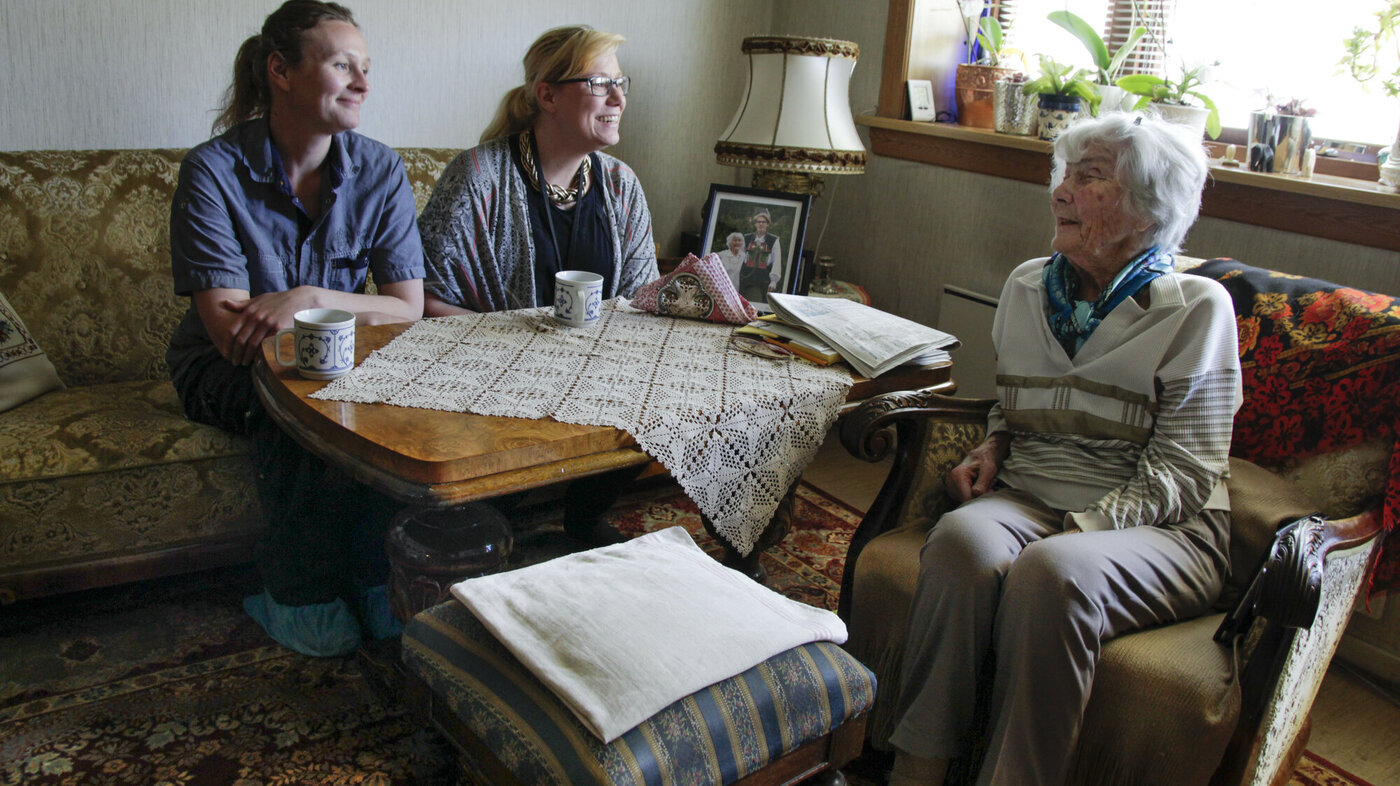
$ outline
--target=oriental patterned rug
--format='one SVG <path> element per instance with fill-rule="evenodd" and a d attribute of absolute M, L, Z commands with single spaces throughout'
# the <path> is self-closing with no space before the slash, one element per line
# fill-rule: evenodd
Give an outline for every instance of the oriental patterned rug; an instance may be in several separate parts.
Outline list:
<path fill-rule="evenodd" d="M 351 659 L 312 659 L 274 645 L 241 611 L 241 598 L 259 589 L 251 567 L 218 570 L 19 604 L 0 612 L 0 784 L 166 784 L 264 786 L 315 784 L 409 784 L 412 722 L 404 708 L 382 703 Z M 763 555 L 771 587 L 815 606 L 834 608 L 845 551 L 860 514 L 805 483 L 800 488 L 793 531 L 783 544 Z M 614 510 L 614 522 L 629 535 L 680 524 L 708 551 L 719 552 L 701 525 L 696 508 L 672 483 L 642 489 L 625 496 Z M 538 560 L 564 551 L 567 543 L 555 522 L 547 521 L 523 537 L 512 563 Z M 1307 757 L 1291 781 L 1298 786 L 1368 786 L 1324 761 Z M 855 786 L 875 783 L 852 773 Z"/>

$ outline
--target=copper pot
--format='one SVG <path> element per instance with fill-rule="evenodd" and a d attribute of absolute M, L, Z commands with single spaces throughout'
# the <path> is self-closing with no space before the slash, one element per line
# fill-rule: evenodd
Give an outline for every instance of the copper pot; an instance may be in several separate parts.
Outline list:
<path fill-rule="evenodd" d="M 995 127 L 995 111 L 994 88 L 996 81 L 1006 78 L 1017 72 L 1018 69 L 979 65 L 960 64 L 957 68 L 955 80 L 955 101 L 959 125 L 990 129 Z"/>

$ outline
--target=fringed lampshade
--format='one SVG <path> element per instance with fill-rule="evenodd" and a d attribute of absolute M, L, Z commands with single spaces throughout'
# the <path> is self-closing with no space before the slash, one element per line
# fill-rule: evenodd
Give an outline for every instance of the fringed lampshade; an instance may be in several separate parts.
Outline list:
<path fill-rule="evenodd" d="M 821 194 L 823 174 L 862 174 L 867 155 L 855 127 L 849 105 L 848 86 L 860 49 L 854 42 L 833 39 L 765 36 L 745 38 L 741 50 L 748 60 L 748 82 L 738 112 L 715 146 L 718 163 L 755 168 L 754 187 L 787 192 Z"/>

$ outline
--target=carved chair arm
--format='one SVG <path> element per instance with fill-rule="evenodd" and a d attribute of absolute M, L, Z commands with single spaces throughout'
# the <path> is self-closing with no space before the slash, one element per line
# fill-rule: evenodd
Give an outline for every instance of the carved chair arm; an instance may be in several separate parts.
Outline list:
<path fill-rule="evenodd" d="M 1379 509 L 1346 519 L 1331 521 L 1315 514 L 1280 528 L 1268 555 L 1242 600 L 1228 615 L 1214 636 L 1225 647 L 1248 640 L 1252 645 L 1239 677 L 1241 696 L 1240 718 L 1213 783 L 1232 784 L 1255 782 L 1254 769 L 1287 749 L 1303 724 L 1321 678 L 1316 672 L 1327 665 L 1356 599 L 1365 592 L 1366 581 L 1379 551 L 1374 544 L 1382 529 Z M 1364 565 L 1346 560 L 1327 566 L 1330 553 L 1344 552 L 1372 543 Z"/>
<path fill-rule="evenodd" d="M 851 454 L 870 462 L 881 461 L 896 450 L 892 468 L 872 505 L 852 536 L 845 563 L 837 614 L 848 619 L 857 560 L 865 547 L 874 537 L 896 527 L 900 514 L 918 482 L 931 482 L 920 477 L 921 463 L 928 459 L 928 446 L 937 435 L 930 433 L 936 425 L 948 423 L 963 426 L 984 426 L 994 400 L 957 398 L 937 393 L 934 388 L 885 394 L 865 401 L 845 417 L 841 429 L 841 442 Z"/>
<path fill-rule="evenodd" d="M 1316 616 L 1321 599 L 1325 560 L 1330 551 L 1357 546 L 1378 535 L 1381 527 L 1375 511 L 1335 522 L 1317 514 L 1292 522 L 1280 528 L 1265 560 L 1256 573 L 1247 591 L 1222 622 L 1215 635 L 1216 642 L 1227 643 L 1248 631 L 1256 617 L 1261 617 L 1285 628 L 1298 629 L 1310 628 Z"/>
<path fill-rule="evenodd" d="M 901 428 L 910 428 L 930 419 L 946 422 L 985 424 L 989 412 L 996 400 L 960 398 L 940 394 L 935 387 L 914 391 L 903 391 L 876 396 L 862 403 L 843 420 L 840 435 L 843 446 L 854 456 L 870 462 L 882 461 L 900 441 L 897 436 Z"/>

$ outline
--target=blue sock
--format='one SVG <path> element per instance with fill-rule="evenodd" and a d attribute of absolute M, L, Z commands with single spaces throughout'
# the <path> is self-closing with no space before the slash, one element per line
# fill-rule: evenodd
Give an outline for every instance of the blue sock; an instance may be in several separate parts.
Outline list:
<path fill-rule="evenodd" d="M 298 606 L 287 606 L 276 602 L 268 593 L 244 598 L 244 609 L 278 643 L 299 653 L 315 657 L 338 657 L 353 653 L 360 645 L 362 638 L 361 627 L 344 600 L 336 599 L 327 603 Z"/>
<path fill-rule="evenodd" d="M 396 637 L 402 635 L 403 625 L 394 614 L 388 597 L 386 585 L 378 585 L 365 590 L 360 596 L 358 613 L 361 624 L 372 639 L 383 639 Z"/>

